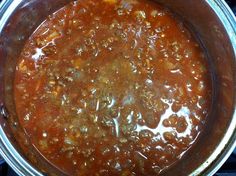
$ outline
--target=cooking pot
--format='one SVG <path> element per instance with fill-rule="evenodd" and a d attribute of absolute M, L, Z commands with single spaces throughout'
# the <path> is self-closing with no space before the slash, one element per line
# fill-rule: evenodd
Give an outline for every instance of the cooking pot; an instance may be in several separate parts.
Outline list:
<path fill-rule="evenodd" d="M 205 125 L 205 129 L 198 138 L 195 145 L 184 155 L 182 159 L 173 165 L 160 175 L 213 175 L 225 161 L 236 145 L 236 114 L 235 110 L 236 88 L 236 20 L 233 14 L 224 1 L 220 0 L 155 0 L 167 7 L 183 20 L 188 27 L 194 34 L 202 45 L 208 58 L 209 67 L 212 76 L 213 96 L 212 107 L 211 112 Z M 3 0 L 0 6 L 0 154 L 13 169 L 20 175 L 65 175 L 60 169 L 53 166 L 43 157 L 39 153 L 30 143 L 27 136 L 19 124 L 15 110 L 13 88 L 14 72 L 17 60 L 26 40 L 33 32 L 46 18 L 50 14 L 67 4 L 73 0 Z M 22 151 L 28 151 L 27 153 Z"/>

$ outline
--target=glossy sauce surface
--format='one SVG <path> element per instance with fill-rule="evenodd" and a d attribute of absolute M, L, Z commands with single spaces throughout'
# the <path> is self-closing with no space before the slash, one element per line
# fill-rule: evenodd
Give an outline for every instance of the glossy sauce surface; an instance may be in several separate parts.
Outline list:
<path fill-rule="evenodd" d="M 194 143 L 202 129 L 211 105 L 211 81 L 205 57 L 200 47 L 192 35 L 176 17 L 163 7 L 153 2 L 146 0 L 80 0 L 67 5 L 47 18 L 29 38 L 20 56 L 15 75 L 15 101 L 20 123 L 28 135 L 32 143 L 46 159 L 69 175 L 120 175 L 124 176 L 135 175 L 157 175 L 181 158 L 184 154 Z"/>

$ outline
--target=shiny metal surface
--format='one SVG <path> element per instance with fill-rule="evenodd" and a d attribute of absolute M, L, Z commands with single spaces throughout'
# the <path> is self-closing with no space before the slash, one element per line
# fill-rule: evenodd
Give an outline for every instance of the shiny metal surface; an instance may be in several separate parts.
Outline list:
<path fill-rule="evenodd" d="M 206 125 L 207 127 L 199 138 L 196 144 L 186 155 L 182 160 L 171 167 L 161 175 L 213 175 L 226 160 L 236 145 L 236 112 L 235 108 L 236 92 L 236 19 L 227 5 L 223 0 L 207 0 L 203 1 L 189 0 L 155 0 L 163 4 L 168 7 L 175 13 L 180 16 L 193 31 L 199 39 L 204 47 L 209 58 L 209 64 L 212 70 L 214 93 L 212 112 Z M 23 46 L 25 41 L 42 21 L 50 14 L 70 1 L 68 0 L 49 0 L 45 1 L 35 0 L 3 0 L 0 6 L 0 83 L 0 101 L 0 105 L 6 106 L 11 115 L 8 119 L 0 118 L 0 154 L 19 175 L 44 175 L 41 173 L 53 173 L 57 175 L 65 175 L 54 167 L 38 154 L 36 150 L 30 146 L 26 136 L 23 135 L 23 130 L 19 127 L 15 110 L 12 89 L 16 59 L 20 52 Z M 25 147 L 29 148 L 27 155 L 20 150 Z M 16 138 L 22 138 L 22 144 L 17 143 Z"/>
<path fill-rule="evenodd" d="M 193 172 L 192 171 L 191 175 L 199 175 L 205 171 L 206 174 L 211 175 L 212 175 L 217 172 L 233 151 L 236 147 L 236 135 L 235 137 L 236 129 L 236 115 L 235 102 L 234 104 L 234 110 L 231 124 L 229 126 L 227 131 L 226 131 L 225 135 L 222 139 L 222 140 L 218 145 L 214 152 L 208 157 L 206 161 Z M 228 34 L 233 47 L 235 56 L 236 56 L 236 19 L 233 13 L 226 3 L 225 1 L 221 1 L 219 0 L 215 1 L 211 0 L 212 1 L 208 1 L 208 3 L 211 7 L 215 7 L 213 9 L 217 15 Z M 233 73 L 234 75 L 236 71 L 236 70 L 234 68 Z M 212 164 L 210 168 L 208 168 L 210 164 Z M 235 84 L 234 86 L 234 92 L 235 90 Z M 233 96 L 234 100 L 235 101 L 235 96 L 234 98 Z"/>

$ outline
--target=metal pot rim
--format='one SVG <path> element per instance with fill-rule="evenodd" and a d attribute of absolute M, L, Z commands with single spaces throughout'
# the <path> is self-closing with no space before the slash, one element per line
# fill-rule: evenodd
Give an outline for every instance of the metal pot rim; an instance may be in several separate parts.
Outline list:
<path fill-rule="evenodd" d="M 200 165 L 197 169 L 193 171 L 190 175 L 213 175 L 220 168 L 230 155 L 236 146 L 236 108 L 234 108 L 234 112 L 232 118 L 232 120 L 230 124 L 225 135 L 220 143 L 206 161 Z M 26 161 L 16 150 L 10 142 L 5 134 L 2 126 L 0 126 L 0 154 L 5 160 L 13 169 L 20 176 L 29 175 L 44 176 L 40 172 Z M 234 51 L 234 55 L 236 56 L 236 18 L 231 10 L 224 0 L 206 0 L 206 2 L 217 15 L 228 34 Z M 0 32 L 1 32 L 5 24 L 10 16 L 23 0 L 14 1 L 4 0 L 0 4 Z"/>
<path fill-rule="evenodd" d="M 201 174 L 212 175 L 217 172 L 231 154 L 236 146 L 236 109 L 234 106 L 234 111 L 233 113 L 231 122 L 222 140 L 205 162 L 200 165 L 197 169 L 193 171 L 190 175 L 199 175 Z M 236 57 L 236 18 L 235 16 L 226 2 L 222 0 L 206 0 L 209 5 L 214 11 L 220 20 L 222 24 L 227 32 L 233 48 L 235 57 Z M 235 96 L 234 98 L 233 96 L 234 100 L 235 102 Z"/>

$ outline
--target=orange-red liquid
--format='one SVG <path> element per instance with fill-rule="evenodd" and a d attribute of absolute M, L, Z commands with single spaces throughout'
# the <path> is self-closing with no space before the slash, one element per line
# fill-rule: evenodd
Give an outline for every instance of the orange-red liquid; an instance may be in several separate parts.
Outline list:
<path fill-rule="evenodd" d="M 15 97 L 16 107 L 20 122 L 27 133 L 32 143 L 49 161 L 70 175 L 120 175 L 124 176 L 135 175 L 156 175 L 180 159 L 185 152 L 192 146 L 201 130 L 208 113 L 211 102 L 211 81 L 205 57 L 199 45 L 186 28 L 167 10 L 153 2 L 146 0 L 79 0 L 68 5 L 53 14 L 44 21 L 29 39 L 24 48 L 16 68 L 15 79 Z"/>

